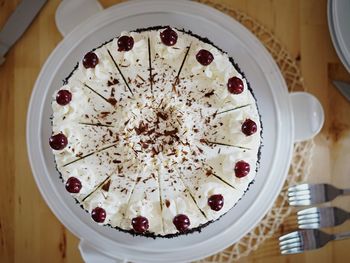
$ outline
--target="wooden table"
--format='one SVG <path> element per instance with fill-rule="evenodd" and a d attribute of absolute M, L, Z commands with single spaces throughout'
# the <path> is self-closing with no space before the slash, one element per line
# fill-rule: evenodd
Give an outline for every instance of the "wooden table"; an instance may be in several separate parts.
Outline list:
<path fill-rule="evenodd" d="M 82 262 L 77 246 L 78 241 L 55 217 L 44 202 L 34 182 L 28 161 L 26 148 L 25 131 L 27 108 L 33 85 L 42 66 L 50 53 L 62 38 L 56 28 L 54 20 L 55 12 L 60 0 L 50 0 L 29 29 L 7 55 L 5 64 L 0 69 L 0 166 L 1 170 L 0 185 L 0 262 Z M 343 187 L 350 187 L 350 105 L 331 84 L 331 79 L 340 79 L 350 81 L 350 76 L 339 61 L 331 42 L 327 25 L 326 0 L 216 0 L 218 2 L 245 12 L 273 31 L 275 34 L 299 62 L 307 89 L 319 98 L 325 110 L 326 121 L 321 133 L 316 139 L 316 146 L 310 182 L 330 182 Z M 350 240 L 334 242 L 320 250 L 294 256 L 280 256 L 276 240 L 279 235 L 293 229 L 295 225 L 295 216 L 290 216 L 275 236 L 267 241 L 256 251 L 241 261 L 246 262 L 350 262 Z M 3 25 L 20 0 L 0 0 L 0 26 Z M 335 200 L 334 204 L 350 210 L 349 196 Z M 350 230 L 350 221 L 334 229 L 336 232 Z M 107 7 L 120 1 L 102 0 L 102 4 Z"/>

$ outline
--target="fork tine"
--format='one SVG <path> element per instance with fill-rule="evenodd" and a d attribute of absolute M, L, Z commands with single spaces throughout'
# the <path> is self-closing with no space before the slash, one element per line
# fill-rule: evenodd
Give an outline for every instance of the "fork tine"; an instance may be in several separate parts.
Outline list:
<path fill-rule="evenodd" d="M 311 207 L 313 208 L 304 209 L 297 212 L 298 217 L 300 215 L 305 215 L 309 214 L 318 213 L 318 208 L 316 207 Z"/>
<path fill-rule="evenodd" d="M 287 240 L 288 239 L 292 238 L 299 237 L 298 231 L 295 231 L 284 235 L 280 237 L 279 236 L 279 241 Z"/>
<path fill-rule="evenodd" d="M 293 196 L 304 195 L 310 195 L 310 190 L 297 190 L 293 191 L 288 191 L 288 195 L 289 197 Z"/>
<path fill-rule="evenodd" d="M 314 224 L 318 223 L 319 225 L 320 221 L 319 218 L 315 218 L 317 219 L 307 220 L 298 220 L 298 224 L 300 225 L 307 224 Z"/>
<path fill-rule="evenodd" d="M 289 204 L 292 206 L 306 206 L 311 205 L 311 201 L 310 199 L 306 200 L 307 199 L 299 201 L 289 201 Z"/>
<path fill-rule="evenodd" d="M 303 220 L 308 220 L 319 219 L 319 216 L 321 216 L 317 213 L 313 214 L 309 214 L 301 215 L 297 215 L 297 217 L 298 221 Z"/>
<path fill-rule="evenodd" d="M 282 252 L 280 253 L 284 255 L 289 254 L 293 254 L 300 253 L 304 251 L 302 248 L 294 248 L 292 249 L 280 251 Z"/>
<path fill-rule="evenodd" d="M 287 244 L 280 246 L 280 250 L 289 250 L 295 248 L 301 248 L 301 244 L 300 241 L 298 242 Z"/>
<path fill-rule="evenodd" d="M 296 201 L 307 200 L 311 199 L 311 195 L 309 194 L 307 195 L 297 195 L 288 197 L 289 201 Z"/>
<path fill-rule="evenodd" d="M 304 224 L 300 225 L 299 223 L 299 228 L 302 229 L 316 229 L 320 228 L 320 224 L 318 223 L 315 223 L 311 224 Z"/>
<path fill-rule="evenodd" d="M 288 191 L 295 191 L 308 190 L 310 188 L 309 185 L 310 184 L 301 184 L 299 185 L 295 185 L 289 188 Z"/>
<path fill-rule="evenodd" d="M 288 244 L 296 243 L 300 243 L 300 239 L 298 235 L 297 237 L 290 238 L 285 240 L 280 241 L 279 243 L 280 247 L 281 247 Z"/>

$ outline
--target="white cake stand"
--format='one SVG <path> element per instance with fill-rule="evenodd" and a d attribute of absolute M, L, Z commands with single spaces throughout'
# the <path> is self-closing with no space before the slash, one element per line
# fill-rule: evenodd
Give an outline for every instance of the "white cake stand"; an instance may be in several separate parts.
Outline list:
<path fill-rule="evenodd" d="M 318 133 L 323 123 L 323 111 L 321 105 L 312 95 L 305 93 L 288 93 L 284 80 L 275 62 L 260 42 L 245 28 L 235 20 L 210 7 L 190 1 L 177 1 L 150 0 L 146 1 L 133 1 L 117 5 L 100 12 L 85 21 L 68 34 L 52 53 L 43 67 L 34 87 L 29 107 L 27 121 L 27 140 L 29 157 L 34 177 L 41 193 L 50 208 L 60 221 L 81 240 L 80 248 L 85 262 L 186 262 L 199 259 L 222 250 L 240 239 L 256 225 L 271 207 L 280 190 L 286 177 L 292 155 L 293 142 L 310 138 Z M 250 82 L 256 96 L 261 114 L 263 126 L 263 145 L 261 157 L 261 165 L 254 183 L 239 203 L 221 219 L 204 228 L 201 233 L 195 233 L 170 239 L 137 237 L 106 227 L 100 226 L 91 220 L 90 215 L 83 211 L 66 191 L 55 168 L 54 159 L 47 141 L 51 134 L 51 102 L 53 92 L 62 85 L 62 81 L 86 52 L 125 31 L 156 25 L 169 25 L 190 30 L 199 35 L 207 37 L 232 56 L 238 63 Z"/>

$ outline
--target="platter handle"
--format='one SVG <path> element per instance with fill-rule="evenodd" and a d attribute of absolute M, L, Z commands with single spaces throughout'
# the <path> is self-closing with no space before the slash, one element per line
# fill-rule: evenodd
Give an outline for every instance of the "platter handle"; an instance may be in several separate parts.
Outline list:
<path fill-rule="evenodd" d="M 305 92 L 293 92 L 289 94 L 292 106 L 293 115 L 294 123 L 294 142 L 298 142 L 310 139 L 311 138 L 318 134 L 323 126 L 324 120 L 324 112 L 321 104 L 317 98 L 309 93 Z"/>
<path fill-rule="evenodd" d="M 67 35 L 70 32 L 76 27 L 84 21 L 104 9 L 98 0 L 62 0 L 56 11 L 55 18 L 56 25 L 59 31 L 63 37 Z"/>
<path fill-rule="evenodd" d="M 86 241 L 82 239 L 81 238 L 79 245 L 79 249 L 82 257 L 85 263 L 128 263 L 127 259 L 118 259 L 110 257 L 97 250 L 90 244 Z"/>

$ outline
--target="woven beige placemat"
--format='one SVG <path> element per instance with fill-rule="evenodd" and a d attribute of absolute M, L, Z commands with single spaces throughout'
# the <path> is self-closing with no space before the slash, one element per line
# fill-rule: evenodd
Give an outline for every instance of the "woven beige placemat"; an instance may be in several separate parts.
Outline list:
<path fill-rule="evenodd" d="M 230 262 L 235 261 L 247 255 L 258 248 L 264 241 L 272 236 L 291 212 L 291 207 L 289 207 L 286 192 L 288 187 L 302 181 L 306 180 L 309 174 L 312 155 L 314 144 L 313 139 L 295 144 L 292 162 L 290 167 L 288 176 L 283 188 L 271 210 L 265 216 L 257 226 L 237 243 L 231 246 L 223 251 L 205 259 L 198 261 L 202 263 L 217 262 Z M 273 57 L 278 65 L 287 83 L 289 91 L 296 91 L 305 90 L 302 79 L 300 70 L 295 60 L 280 42 L 271 32 L 252 18 L 240 11 L 228 8 L 221 4 L 215 3 L 209 0 L 196 0 L 209 5 L 233 17 L 251 31 L 264 45 Z"/>

